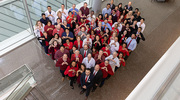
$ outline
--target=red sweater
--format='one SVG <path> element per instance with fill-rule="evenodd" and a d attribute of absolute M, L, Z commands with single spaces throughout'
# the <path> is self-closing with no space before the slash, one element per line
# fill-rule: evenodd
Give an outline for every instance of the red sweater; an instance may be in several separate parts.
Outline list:
<path fill-rule="evenodd" d="M 64 74 L 69 76 L 70 77 L 74 77 L 75 76 L 78 69 L 79 69 L 78 64 L 77 67 L 72 67 L 68 66 L 64 73 Z M 70 71 L 68 70 L 74 70 L 72 71 L 68 72 Z"/>
<path fill-rule="evenodd" d="M 120 61 L 120 65 L 125 66 L 125 62 L 121 60 L 118 61 Z M 122 57 L 121 59 L 123 59 Z"/>
<path fill-rule="evenodd" d="M 125 55 L 129 56 L 129 53 L 127 48 L 123 49 L 122 50 L 122 46 L 119 46 L 119 50 L 118 51 L 119 53 L 122 52 L 124 57 L 125 56 L 127 56 Z"/>
<path fill-rule="evenodd" d="M 71 41 L 69 45 L 66 43 L 63 44 L 67 50 L 71 50 L 73 46 L 73 43 Z M 67 48 L 68 47 L 70 48 Z"/>
<path fill-rule="evenodd" d="M 53 34 L 53 30 L 55 29 L 54 25 L 49 26 L 47 25 L 44 27 L 44 31 L 47 32 L 47 33 L 50 37 L 54 36 L 52 35 Z M 52 28 L 52 29 L 49 29 L 49 28 Z M 48 29 L 49 29 L 49 30 Z"/>
<path fill-rule="evenodd" d="M 114 72 L 113 72 L 111 67 L 108 63 L 108 66 L 106 66 L 108 71 L 107 71 L 104 69 L 102 68 L 105 67 L 105 63 L 103 62 L 98 66 L 100 66 L 100 70 L 101 70 L 103 74 L 103 78 L 105 78 L 109 75 L 107 74 L 114 75 Z"/>
<path fill-rule="evenodd" d="M 79 61 L 80 62 L 77 62 L 79 66 L 82 62 L 83 58 L 81 54 L 78 55 Z M 71 59 L 71 61 L 76 61 L 76 57 L 75 54 L 72 54 Z"/>
<path fill-rule="evenodd" d="M 60 67 L 60 71 L 61 70 L 65 71 L 68 66 L 69 66 L 71 62 L 69 58 L 68 58 L 66 62 L 68 63 L 68 65 L 64 64 L 62 66 L 63 61 L 64 63 L 62 56 L 61 59 L 60 57 L 56 63 L 56 67 Z"/>
<path fill-rule="evenodd" d="M 106 50 L 106 47 L 104 47 L 100 50 L 104 50 L 103 51 L 108 53 L 108 55 L 105 53 L 102 54 L 106 57 L 110 55 L 110 50 Z"/>
<path fill-rule="evenodd" d="M 74 41 L 74 44 L 78 50 L 78 41 L 76 41 L 78 40 Z M 80 48 L 79 49 L 83 48 L 82 47 L 83 42 L 84 41 L 80 40 Z"/>

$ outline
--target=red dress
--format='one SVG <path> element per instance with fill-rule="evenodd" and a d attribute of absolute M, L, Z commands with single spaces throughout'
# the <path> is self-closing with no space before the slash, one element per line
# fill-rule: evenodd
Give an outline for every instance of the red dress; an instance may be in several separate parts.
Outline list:
<path fill-rule="evenodd" d="M 69 45 L 66 43 L 62 44 L 66 47 L 64 48 L 68 49 L 66 50 L 71 50 L 73 46 L 73 43 L 71 42 L 70 41 Z M 66 48 L 67 47 L 68 47 L 70 48 Z"/>
<path fill-rule="evenodd" d="M 100 50 L 103 50 L 103 52 L 107 52 L 107 53 L 103 53 L 103 54 L 105 57 L 109 56 L 110 54 L 110 50 L 106 50 L 106 47 L 104 47 Z M 108 53 L 108 55 L 106 54 Z"/>
<path fill-rule="evenodd" d="M 122 46 L 119 46 L 119 50 L 118 51 L 119 53 L 122 52 L 124 57 L 125 56 L 127 56 L 125 55 L 129 56 L 129 52 L 127 48 L 123 49 L 122 50 Z"/>
<path fill-rule="evenodd" d="M 114 75 L 114 72 L 113 72 L 111 67 L 108 63 L 108 67 L 107 65 L 106 67 L 108 71 L 107 71 L 104 69 L 102 68 L 105 67 L 105 63 L 103 61 L 100 65 L 99 63 L 100 69 L 101 70 L 103 74 L 103 78 L 105 78 L 109 75 L 107 74 Z"/>
<path fill-rule="evenodd" d="M 47 33 L 50 37 L 54 36 L 52 35 L 53 34 L 53 30 L 55 29 L 55 26 L 54 25 L 49 26 L 47 25 L 44 27 L 44 31 L 47 32 Z M 49 29 L 49 28 L 52 28 L 52 29 Z M 49 29 L 49 30 L 48 29 Z"/>
<path fill-rule="evenodd" d="M 78 40 L 74 41 L 74 44 L 79 51 L 82 47 L 83 42 L 84 41 L 80 40 L 80 45 L 78 49 L 78 41 L 76 41 Z"/>

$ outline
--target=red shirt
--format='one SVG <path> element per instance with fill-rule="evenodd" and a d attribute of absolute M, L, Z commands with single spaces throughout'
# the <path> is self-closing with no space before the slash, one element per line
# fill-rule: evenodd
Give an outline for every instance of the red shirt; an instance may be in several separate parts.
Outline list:
<path fill-rule="evenodd" d="M 119 46 L 119 50 L 118 51 L 119 53 L 122 52 L 124 57 L 125 56 L 127 56 L 125 55 L 129 56 L 129 53 L 127 48 L 123 49 L 122 50 L 122 46 Z"/>
<path fill-rule="evenodd" d="M 106 57 L 110 55 L 110 50 L 106 50 L 106 47 L 102 47 L 104 48 L 100 49 L 104 51 L 103 55 Z M 108 55 L 105 53 L 106 51 L 108 54 Z"/>
<path fill-rule="evenodd" d="M 125 62 L 121 60 L 120 61 L 120 65 L 125 66 Z M 124 58 L 120 58 L 123 59 L 124 61 Z"/>
<path fill-rule="evenodd" d="M 79 68 L 77 64 L 77 67 L 72 67 L 68 66 L 64 73 L 64 74 L 70 76 L 68 77 L 72 77 L 76 76 L 76 73 Z M 72 71 L 68 72 L 70 71 L 68 70 L 74 70 Z"/>
<path fill-rule="evenodd" d="M 98 55 L 100 54 L 96 54 L 94 58 L 97 65 L 98 64 L 99 64 L 105 61 L 105 56 L 103 55 L 102 54 L 101 59 L 98 59 Z"/>
<path fill-rule="evenodd" d="M 53 37 L 55 33 L 58 33 L 60 38 L 61 36 L 62 38 L 62 32 L 63 34 L 64 30 L 63 28 L 60 28 L 60 30 L 54 29 L 53 31 L 53 35 L 52 33 Z"/>
<path fill-rule="evenodd" d="M 79 67 L 82 62 L 83 58 L 81 54 L 80 54 L 76 57 L 79 58 L 79 61 L 76 63 L 79 65 Z M 72 54 L 71 59 L 71 61 L 76 61 L 76 58 L 75 54 Z"/>
<path fill-rule="evenodd" d="M 84 41 L 80 40 L 80 46 L 79 47 L 81 48 L 78 48 L 78 42 L 77 39 L 74 43 L 74 45 L 75 45 L 77 49 L 81 49 L 82 47 L 83 42 Z"/>
<path fill-rule="evenodd" d="M 68 57 L 66 63 L 67 61 L 68 65 L 64 64 L 62 66 L 63 61 L 64 63 L 62 56 L 61 59 L 60 57 L 56 63 L 56 67 L 60 67 L 60 71 L 61 70 L 65 71 L 68 66 L 69 66 L 71 62 L 69 58 Z"/>
<path fill-rule="evenodd" d="M 101 70 L 103 74 L 103 78 L 105 78 L 109 75 L 107 74 L 114 75 L 114 72 L 113 72 L 111 67 L 108 63 L 108 67 L 107 65 L 106 67 L 108 71 L 107 71 L 104 69 L 102 68 L 105 67 L 105 63 L 103 61 L 100 65 L 99 63 L 100 69 Z"/>
<path fill-rule="evenodd" d="M 66 43 L 63 44 L 67 50 L 71 50 L 73 46 L 73 43 L 71 42 L 70 41 L 69 45 Z M 70 48 L 67 48 L 68 47 Z"/>
<path fill-rule="evenodd" d="M 92 52 L 92 57 L 94 58 L 96 54 L 100 53 L 98 51 L 96 52 Z"/>
<path fill-rule="evenodd" d="M 52 35 L 53 34 L 53 30 L 55 29 L 54 25 L 49 26 L 47 25 L 44 27 L 44 31 L 47 32 L 47 33 L 50 37 L 54 36 Z M 49 28 L 52 28 L 52 29 L 49 29 Z M 49 29 L 49 30 L 48 29 Z"/>
<path fill-rule="evenodd" d="M 71 19 L 69 15 L 66 19 L 68 24 L 71 24 L 71 22 L 73 19 L 74 14 L 73 16 L 72 14 Z M 68 19 L 69 19 L 69 20 L 68 21 Z"/>

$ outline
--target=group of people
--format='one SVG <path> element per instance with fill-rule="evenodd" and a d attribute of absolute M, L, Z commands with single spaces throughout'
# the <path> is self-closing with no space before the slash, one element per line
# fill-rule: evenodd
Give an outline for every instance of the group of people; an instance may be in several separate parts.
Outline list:
<path fill-rule="evenodd" d="M 46 54 L 51 56 L 55 63 L 56 63 L 56 67 L 60 67 L 60 72 L 62 75 L 62 82 L 67 76 L 70 80 L 70 85 L 73 90 L 75 81 L 83 90 L 79 93 L 82 94 L 86 91 L 86 100 L 91 91 L 91 89 L 93 93 L 97 87 L 102 87 L 105 81 L 113 75 L 117 71 L 120 66 L 125 66 L 125 62 L 130 54 L 135 50 L 137 45 L 141 40 L 145 40 L 143 34 L 145 27 L 145 19 L 140 16 L 140 12 L 138 8 L 133 9 L 131 1 L 123 7 L 122 3 L 115 5 L 113 4 L 113 0 L 111 0 L 111 3 L 108 3 L 106 7 L 102 10 L 102 14 L 99 14 L 96 18 L 94 11 L 90 11 L 85 1 L 84 6 L 77 10 L 75 3 L 69 11 L 65 9 L 64 4 L 61 5 L 61 9 L 57 10 L 56 12 L 51 9 L 51 6 L 48 6 L 46 12 L 42 14 L 42 18 L 35 23 L 34 31 L 40 43 L 44 48 Z"/>

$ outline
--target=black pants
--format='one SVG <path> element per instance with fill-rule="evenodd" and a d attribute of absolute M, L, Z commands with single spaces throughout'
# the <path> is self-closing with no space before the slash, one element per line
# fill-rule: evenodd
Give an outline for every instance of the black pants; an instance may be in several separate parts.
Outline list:
<path fill-rule="evenodd" d="M 106 79 L 107 78 L 103 78 L 101 82 L 100 87 L 102 87 L 103 86 Z"/>
<path fill-rule="evenodd" d="M 46 54 L 48 54 L 48 47 L 50 46 L 43 46 Z"/>
<path fill-rule="evenodd" d="M 118 67 L 115 67 L 115 73 L 117 71 Z"/>
<path fill-rule="evenodd" d="M 60 70 L 60 72 L 62 75 L 62 77 L 65 77 L 64 72 L 66 71 Z"/>
<path fill-rule="evenodd" d="M 83 89 L 83 91 L 86 91 L 86 97 L 88 97 L 90 93 L 91 87 L 87 87 L 89 88 Z"/>
<path fill-rule="evenodd" d="M 71 81 L 70 82 L 70 86 L 73 86 L 73 84 L 75 80 L 76 77 L 75 76 L 73 77 L 69 77 Z"/>

